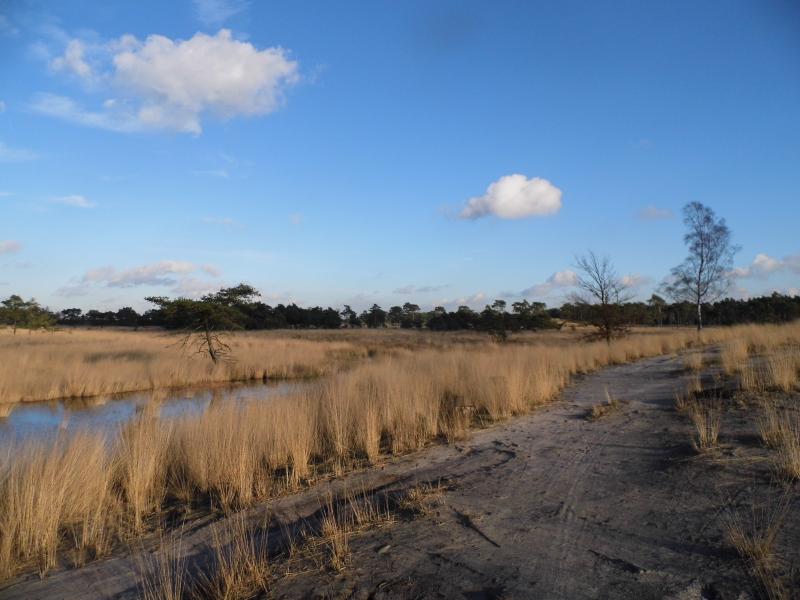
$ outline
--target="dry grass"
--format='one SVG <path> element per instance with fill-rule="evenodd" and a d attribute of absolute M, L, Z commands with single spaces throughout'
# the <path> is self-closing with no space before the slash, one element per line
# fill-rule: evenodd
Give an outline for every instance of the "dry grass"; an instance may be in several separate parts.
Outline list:
<path fill-rule="evenodd" d="M 693 446 L 699 452 L 704 452 L 717 447 L 720 429 L 722 411 L 721 404 L 718 400 L 714 399 L 709 400 L 692 397 L 687 400 L 687 411 L 694 427 Z"/>
<path fill-rule="evenodd" d="M 683 362 L 686 369 L 697 372 L 701 371 L 704 366 L 704 354 L 702 350 L 698 350 L 694 351 L 688 352 L 683 355 Z"/>
<path fill-rule="evenodd" d="M 748 510 L 738 512 L 730 511 L 722 523 L 729 541 L 747 564 L 761 596 L 773 600 L 784 600 L 792 597 L 780 577 L 781 562 L 777 546 L 777 541 L 788 513 L 792 496 L 790 490 L 758 504 L 754 498 Z"/>
<path fill-rule="evenodd" d="M 144 600 L 185 600 L 189 590 L 189 585 L 184 554 L 182 550 L 182 540 L 180 534 L 175 534 L 161 537 L 158 550 L 152 554 L 143 551 L 137 555 L 140 597 Z"/>
<path fill-rule="evenodd" d="M 238 337 L 242 364 L 260 365 L 252 374 L 263 374 L 266 354 L 284 375 L 331 369 L 331 353 L 371 353 L 376 359 L 351 368 L 295 395 L 241 405 L 221 403 L 201 414 L 161 420 L 157 411 L 145 411 L 109 441 L 98 435 L 84 435 L 40 445 L 16 445 L 0 457 L 0 571 L 5 578 L 33 565 L 43 574 L 71 551 L 74 565 L 104 554 L 113 543 L 123 543 L 153 526 L 163 508 L 179 503 L 230 513 L 259 500 L 297 488 L 319 476 L 375 463 L 388 454 L 414 451 L 436 440 L 453 440 L 466 435 L 470 428 L 524 413 L 553 400 L 576 373 L 588 373 L 608 365 L 679 350 L 698 343 L 695 332 L 684 331 L 638 334 L 610 345 L 604 343 L 576 344 L 570 334 L 527 335 L 502 346 L 480 338 L 386 332 L 386 347 L 379 351 L 380 332 L 344 333 L 337 343 L 329 331 L 283 339 L 268 334 Z M 43 357 L 77 354 L 48 374 L 35 370 L 39 389 L 54 395 L 63 390 L 64 373 L 85 373 L 93 380 L 84 389 L 97 389 L 124 378 L 142 365 L 116 356 L 101 367 L 86 361 L 87 351 L 69 341 L 103 345 L 108 355 L 123 346 L 165 349 L 162 334 L 92 333 L 41 335 L 51 349 L 21 353 L 36 366 Z M 770 350 L 769 339 L 782 346 L 797 338 L 800 326 L 791 324 L 784 329 L 733 328 L 705 331 L 700 343 L 718 343 L 744 336 L 761 352 Z M 690 412 L 698 430 L 698 449 L 715 446 L 719 428 L 718 408 L 692 403 Z M 24 389 L 36 378 L 23 373 L 17 381 L 2 379 L 5 389 Z M 344 557 L 334 524 L 329 523 L 333 556 Z M 173 347 L 174 360 L 163 355 L 167 370 L 187 362 Z M 204 377 L 224 377 L 205 362 L 199 368 Z M 10 356 L 7 338 L 3 340 L 0 357 Z M 191 368 L 180 372 L 171 381 L 186 380 Z M 39 335 L 17 337 L 25 344 Z M 151 388 L 164 383 L 153 376 Z M 67 346 L 53 351 L 64 339 Z M 0 370 L 10 368 L 0 360 Z"/>
<path fill-rule="evenodd" d="M 766 445 L 774 450 L 774 463 L 777 474 L 781 477 L 791 480 L 800 479 L 800 417 L 797 412 L 786 409 L 779 409 L 769 402 L 765 402 L 757 424 L 761 438 Z"/>
<path fill-rule="evenodd" d="M 440 501 L 445 489 L 440 480 L 436 484 L 424 482 L 416 484 L 406 491 L 398 501 L 398 507 L 402 510 L 410 513 L 414 515 L 426 515 L 430 514 L 432 510 Z"/>
<path fill-rule="evenodd" d="M 266 526 L 258 526 L 248 521 L 240 514 L 227 519 L 224 524 L 216 526 L 213 531 L 214 562 L 209 574 L 204 573 L 197 577 L 194 597 L 200 600 L 245 600 L 266 595 L 269 590 L 271 572 L 266 531 Z"/>
<path fill-rule="evenodd" d="M 621 402 L 610 394 L 607 387 L 604 390 L 606 400 L 591 407 L 588 417 L 591 420 L 597 420 L 615 411 L 621 406 Z"/>
<path fill-rule="evenodd" d="M 733 339 L 721 345 L 720 352 L 720 362 L 724 373 L 731 375 L 735 374 L 740 369 L 742 365 L 746 364 L 748 357 L 748 345 L 746 339 Z"/>
<path fill-rule="evenodd" d="M 180 337 L 173 333 L 108 330 L 66 330 L 53 333 L 34 332 L 30 335 L 11 335 L 10 330 L 0 329 L 0 404 L 24 401 L 64 398 L 78 398 L 127 392 L 236 381 L 301 378 L 328 374 L 350 362 L 367 356 L 368 348 L 346 341 L 315 341 L 282 337 L 274 334 L 241 332 L 231 336 L 230 342 L 234 362 L 215 365 L 204 356 L 183 353 L 176 345 Z"/>

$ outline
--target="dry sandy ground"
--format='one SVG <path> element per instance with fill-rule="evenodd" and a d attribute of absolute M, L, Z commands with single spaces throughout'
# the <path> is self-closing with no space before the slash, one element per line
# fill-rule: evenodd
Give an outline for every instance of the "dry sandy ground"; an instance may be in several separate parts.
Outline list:
<path fill-rule="evenodd" d="M 555 404 L 529 415 L 478 431 L 462 443 L 438 446 L 387 462 L 382 468 L 356 473 L 269 504 L 275 525 L 269 533 L 270 546 L 279 542 L 285 527 L 318 517 L 321 497 L 329 490 L 367 489 L 377 493 L 392 493 L 422 481 L 443 483 L 447 490 L 430 513 L 413 518 L 399 517 L 395 523 L 352 536 L 349 566 L 339 573 L 322 567 L 275 577 L 270 595 L 283 598 L 614 598 L 739 599 L 754 595 L 746 569 L 726 540 L 722 523 L 729 506 L 748 506 L 748 493 L 770 493 L 769 468 L 762 462 L 741 459 L 764 454 L 753 435 L 752 418 L 734 410 L 724 423 L 726 450 L 714 458 L 697 457 L 690 444 L 688 419 L 673 409 L 674 391 L 686 389 L 685 375 L 680 358 L 661 357 L 608 369 L 576 381 Z M 135 562 L 121 555 L 72 571 L 54 572 L 44 580 L 30 578 L 0 591 L 0 597 L 10 599 L 136 597 Z M 182 546 L 192 560 L 203 562 L 210 536 L 207 523 L 197 523 L 183 533 Z M 590 407 L 605 399 L 605 388 L 624 405 L 595 422 L 585 418 Z M 798 562 L 800 527 L 795 519 L 788 519 L 781 543 L 796 553 L 787 560 Z M 252 519 L 262 518 L 266 506 L 247 511 Z"/>

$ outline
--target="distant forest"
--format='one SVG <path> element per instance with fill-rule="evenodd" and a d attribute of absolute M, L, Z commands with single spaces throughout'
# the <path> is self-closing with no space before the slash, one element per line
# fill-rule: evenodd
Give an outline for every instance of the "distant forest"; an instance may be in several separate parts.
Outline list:
<path fill-rule="evenodd" d="M 508 331 L 535 330 L 560 327 L 564 322 L 592 323 L 594 305 L 583 303 L 567 303 L 557 308 L 548 308 L 544 303 L 523 301 L 509 303 L 498 299 L 479 312 L 463 305 L 452 311 L 440 306 L 425 312 L 417 304 L 409 303 L 384 309 L 376 304 L 359 314 L 346 304 L 343 309 L 278 304 L 272 306 L 257 300 L 258 293 L 247 286 L 238 286 L 200 300 L 147 298 L 157 306 L 141 314 L 127 306 L 116 311 L 82 310 L 74 307 L 53 313 L 33 300 L 26 301 L 18 296 L 10 296 L 0 304 L 0 323 L 14 327 L 33 329 L 56 325 L 102 327 L 114 326 L 180 329 L 190 326 L 198 308 L 205 302 L 224 304 L 227 328 L 252 330 L 267 329 L 335 329 L 345 327 L 378 327 L 419 328 L 438 331 L 470 330 L 485 331 Z M 742 300 L 727 299 L 703 305 L 704 322 L 708 325 L 729 325 L 741 323 L 777 323 L 800 319 L 800 297 L 773 293 L 772 295 Z M 618 306 L 624 322 L 632 326 L 690 326 L 695 324 L 696 308 L 690 303 L 669 303 L 655 294 L 646 302 L 627 302 Z"/>

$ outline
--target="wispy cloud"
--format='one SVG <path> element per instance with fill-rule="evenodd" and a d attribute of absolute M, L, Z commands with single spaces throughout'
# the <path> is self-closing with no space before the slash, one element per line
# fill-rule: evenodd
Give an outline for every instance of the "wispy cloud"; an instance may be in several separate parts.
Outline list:
<path fill-rule="evenodd" d="M 303 223 L 304 218 L 302 214 L 298 213 L 293 213 L 289 215 L 289 222 L 294 225 L 299 225 Z"/>
<path fill-rule="evenodd" d="M 631 143 L 631 145 L 635 148 L 644 150 L 648 150 L 654 147 L 655 143 L 651 139 L 645 138 L 641 138 Z"/>
<path fill-rule="evenodd" d="M 562 208 L 562 191 L 546 179 L 536 177 L 530 178 L 520 174 L 511 174 L 503 177 L 489 185 L 485 194 L 481 196 L 471 198 L 459 213 L 459 217 L 465 219 L 475 219 L 492 215 L 504 219 L 516 219 L 545 216 L 555 214 Z"/>
<path fill-rule="evenodd" d="M 15 162 L 22 162 L 35 160 L 39 158 L 38 154 L 30 150 L 22 148 L 13 148 L 0 141 L 0 162 L 10 163 Z"/>
<path fill-rule="evenodd" d="M 651 205 L 643 208 L 637 212 L 637 218 L 642 221 L 651 221 L 668 220 L 674 217 L 672 210 L 665 208 L 661 208 Z"/>
<path fill-rule="evenodd" d="M 72 207 L 87 209 L 96 207 L 96 204 L 88 199 L 84 196 L 75 194 L 53 198 L 50 202 Z"/>
<path fill-rule="evenodd" d="M 231 217 L 209 217 L 203 217 L 201 220 L 205 223 L 233 228 L 242 228 L 245 226 Z"/>
<path fill-rule="evenodd" d="M 126 269 L 121 269 L 111 266 L 104 266 L 88 270 L 82 277 L 72 280 L 69 284 L 58 289 L 55 294 L 62 296 L 84 296 L 97 287 L 106 288 L 131 288 L 143 286 L 168 288 L 175 294 L 194 297 L 221 287 L 221 282 L 217 280 L 221 275 L 220 270 L 211 264 L 198 264 L 188 261 L 165 260 Z M 214 279 L 205 279 L 197 276 L 204 274 Z"/>
<path fill-rule="evenodd" d="M 198 20 L 207 26 L 218 26 L 238 14 L 248 9 L 250 4 L 249 0 L 194 0 L 194 4 Z"/>
<path fill-rule="evenodd" d="M 405 295 L 410 294 L 426 294 L 441 291 L 449 287 L 449 284 L 429 285 L 416 286 L 410 284 L 405 286 L 394 289 L 392 293 Z"/>
<path fill-rule="evenodd" d="M 13 240 L 0 240 L 0 254 L 9 254 L 18 252 L 22 249 L 22 245 L 20 242 Z"/>
<path fill-rule="evenodd" d="M 653 279 L 648 276 L 634 273 L 622 276 L 621 281 L 622 285 L 634 291 L 652 283 L 653 283 Z"/>
<path fill-rule="evenodd" d="M 196 175 L 216 177 L 219 178 L 227 179 L 230 177 L 229 172 L 225 169 L 210 169 L 208 170 L 196 170 L 192 171 L 192 174 Z"/>

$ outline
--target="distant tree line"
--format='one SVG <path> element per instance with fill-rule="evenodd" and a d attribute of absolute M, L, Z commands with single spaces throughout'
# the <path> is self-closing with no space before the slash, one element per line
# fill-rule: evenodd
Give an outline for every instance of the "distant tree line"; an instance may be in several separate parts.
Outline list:
<path fill-rule="evenodd" d="M 86 310 L 70 308 L 54 313 L 35 301 L 12 295 L 0 302 L 0 324 L 16 329 L 38 329 L 61 325 L 100 327 L 162 327 L 168 329 L 187 329 L 196 327 L 205 309 L 210 311 L 215 328 L 256 330 L 261 329 L 336 329 L 344 327 L 365 328 L 391 327 L 440 331 L 475 330 L 503 336 L 503 332 L 556 328 L 561 321 L 591 324 L 596 317 L 597 305 L 583 302 L 568 302 L 557 308 L 547 308 L 544 303 L 523 300 L 509 305 L 503 300 L 496 300 L 479 312 L 463 305 L 451 311 L 439 305 L 430 311 L 424 311 L 416 304 L 408 303 L 385 310 L 377 304 L 359 313 L 347 306 L 341 309 L 278 304 L 274 307 L 257 300 L 257 292 L 248 286 L 236 286 L 198 300 L 182 298 L 151 298 L 156 307 L 140 314 L 129 306 L 115 311 Z M 744 300 L 725 299 L 703 305 L 704 322 L 709 325 L 729 325 L 741 323 L 779 323 L 800 319 L 800 297 L 776 294 Z M 654 293 L 648 301 L 620 303 L 621 321 L 634 326 L 691 326 L 696 324 L 696 305 L 690 302 L 669 303 Z"/>
<path fill-rule="evenodd" d="M 702 303 L 703 321 L 704 325 L 730 325 L 744 323 L 780 323 L 800 319 L 800 296 L 784 295 L 776 292 L 768 296 L 739 300 L 727 298 L 711 303 Z M 697 322 L 696 304 L 692 302 L 681 302 L 669 303 L 655 293 L 647 302 L 628 302 L 620 304 L 621 320 L 630 325 L 639 326 L 695 326 Z M 558 308 L 547 311 L 552 317 L 577 322 L 590 322 L 594 305 L 568 302 Z"/>

